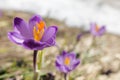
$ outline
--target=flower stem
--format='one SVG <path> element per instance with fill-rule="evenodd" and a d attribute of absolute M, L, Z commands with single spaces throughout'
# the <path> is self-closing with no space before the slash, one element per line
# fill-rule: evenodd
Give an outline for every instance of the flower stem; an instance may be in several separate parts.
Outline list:
<path fill-rule="evenodd" d="M 94 47 L 96 47 L 96 36 L 93 36 L 93 42 L 91 46 Z"/>
<path fill-rule="evenodd" d="M 67 80 L 67 73 L 64 73 L 64 80 Z"/>
<path fill-rule="evenodd" d="M 43 55 L 43 51 L 40 51 L 38 54 L 38 61 L 37 66 L 38 64 L 38 70 L 40 70 L 42 66 Z"/>
<path fill-rule="evenodd" d="M 37 61 L 36 57 L 37 59 L 37 54 L 38 50 L 34 50 L 33 57 L 33 61 L 34 73 L 34 80 L 37 80 L 37 77 L 36 72 L 37 74 L 36 69 L 36 59 Z"/>
<path fill-rule="evenodd" d="M 42 66 L 43 53 L 43 51 L 40 51 L 38 54 L 37 58 L 38 57 L 37 61 L 38 59 L 37 65 L 37 69 L 39 72 Z M 38 78 L 37 80 L 41 80 L 40 74 L 38 73 L 37 79 Z"/>

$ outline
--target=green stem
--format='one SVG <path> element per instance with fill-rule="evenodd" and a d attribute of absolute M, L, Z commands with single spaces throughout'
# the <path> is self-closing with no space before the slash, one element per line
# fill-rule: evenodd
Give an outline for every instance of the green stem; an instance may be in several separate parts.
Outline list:
<path fill-rule="evenodd" d="M 43 55 L 43 51 L 40 51 L 38 54 L 38 60 L 37 65 L 38 69 L 39 72 L 40 70 L 42 66 Z M 38 71 L 38 75 L 37 73 L 38 77 L 37 75 L 37 80 L 41 79 L 40 78 L 40 75 Z"/>
<path fill-rule="evenodd" d="M 38 64 L 38 70 L 40 70 L 42 66 L 43 55 L 43 51 L 42 51 L 38 53 L 38 58 L 39 56 L 38 61 L 39 61 Z"/>
<path fill-rule="evenodd" d="M 96 36 L 93 36 L 93 40 L 92 47 L 94 47 L 95 46 L 96 48 Z"/>

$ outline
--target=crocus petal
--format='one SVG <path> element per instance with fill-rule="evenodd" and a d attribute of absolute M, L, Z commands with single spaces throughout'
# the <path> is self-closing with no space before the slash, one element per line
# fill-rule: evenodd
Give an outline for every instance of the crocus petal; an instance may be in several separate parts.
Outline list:
<path fill-rule="evenodd" d="M 67 53 L 64 49 L 62 52 L 62 56 L 65 56 Z"/>
<path fill-rule="evenodd" d="M 71 65 L 72 65 L 71 69 L 73 70 L 74 69 L 80 64 L 80 60 L 76 59 L 74 59 Z"/>
<path fill-rule="evenodd" d="M 57 56 L 56 63 L 59 65 L 63 65 L 64 64 L 63 61 L 64 63 L 64 58 L 61 56 Z"/>
<path fill-rule="evenodd" d="M 35 26 L 37 26 L 35 25 L 41 21 L 43 21 L 42 17 L 38 15 L 36 15 L 34 16 L 29 20 L 29 25 L 30 31 L 33 35 L 32 31 L 33 32 L 34 25 Z"/>
<path fill-rule="evenodd" d="M 45 30 L 45 31 L 41 41 L 45 42 L 49 40 L 49 39 L 54 37 L 55 39 L 57 31 L 58 30 L 56 26 L 51 26 L 49 27 Z"/>
<path fill-rule="evenodd" d="M 47 41 L 46 42 L 45 41 L 46 45 L 51 46 L 57 45 L 56 44 L 54 36 L 53 38 L 51 38 Z"/>
<path fill-rule="evenodd" d="M 31 33 L 28 27 L 27 23 L 24 23 L 26 22 L 22 19 L 17 17 L 14 19 L 14 25 L 15 29 L 14 27 L 15 32 L 18 32 L 19 31 L 21 35 L 25 38 L 30 39 L 28 38 L 32 38 L 32 35 L 29 33 Z"/>
<path fill-rule="evenodd" d="M 99 36 L 103 35 L 106 30 L 105 26 L 102 26 L 99 31 L 98 33 L 98 37 Z"/>
<path fill-rule="evenodd" d="M 24 41 L 22 36 L 19 34 L 15 32 L 10 32 L 9 31 L 8 36 L 9 39 L 17 44 L 20 44 L 20 46 L 23 42 Z"/>
<path fill-rule="evenodd" d="M 53 42 L 49 43 L 45 42 L 38 42 L 32 39 L 28 39 L 30 40 L 25 40 L 23 43 L 24 47 L 29 48 L 27 49 L 38 50 L 42 50 L 44 48 L 49 47 L 55 45 L 51 43 Z"/>
<path fill-rule="evenodd" d="M 97 34 L 95 30 L 96 24 L 97 23 L 91 23 L 90 31 L 92 35 L 93 34 L 95 36 Z"/>
<path fill-rule="evenodd" d="M 72 60 L 76 58 L 76 54 L 72 52 L 71 52 L 69 53 L 68 54 L 68 58 L 69 56 Z"/>
<path fill-rule="evenodd" d="M 56 63 L 56 66 L 58 70 L 62 72 L 67 73 L 69 72 L 68 68 L 66 66 L 60 65 Z"/>
<path fill-rule="evenodd" d="M 47 43 L 43 42 L 38 42 L 32 39 L 28 39 L 30 40 L 26 40 L 23 42 L 23 46 L 29 49 L 36 50 L 41 50 L 46 47 L 50 47 L 49 46 Z"/>

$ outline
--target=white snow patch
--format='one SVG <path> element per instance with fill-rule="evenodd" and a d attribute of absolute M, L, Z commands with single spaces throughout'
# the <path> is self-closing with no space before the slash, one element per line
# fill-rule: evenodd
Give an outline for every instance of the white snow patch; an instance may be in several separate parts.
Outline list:
<path fill-rule="evenodd" d="M 67 25 L 81 27 L 81 25 L 83 25 L 85 29 L 89 29 L 90 24 L 91 22 L 95 22 L 99 24 L 100 25 L 106 25 L 107 29 L 107 31 L 116 34 L 120 34 L 120 10 L 116 8 L 115 8 L 110 5 L 104 2 L 110 0 L 0 0 L 0 8 L 5 9 L 19 10 L 26 11 L 30 11 L 39 14 L 43 16 L 47 16 L 51 18 L 57 19 L 61 21 L 65 21 L 65 22 Z"/>

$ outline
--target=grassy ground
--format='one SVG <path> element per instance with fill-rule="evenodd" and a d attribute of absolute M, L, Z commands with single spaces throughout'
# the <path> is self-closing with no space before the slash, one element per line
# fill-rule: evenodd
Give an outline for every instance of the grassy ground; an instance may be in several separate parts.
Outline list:
<path fill-rule="evenodd" d="M 60 22 L 56 20 L 52 19 L 44 18 L 47 24 L 47 26 L 53 25 L 57 25 L 59 29 L 59 31 L 57 35 L 57 43 L 59 47 L 60 48 L 54 47 L 48 48 L 44 50 L 44 59 L 43 66 L 41 72 L 42 74 L 51 73 L 55 76 L 55 80 L 62 80 L 62 77 L 60 76 L 64 76 L 55 68 L 55 61 L 56 57 L 62 50 L 73 51 L 77 53 L 79 59 L 81 59 L 81 63 L 74 71 L 69 74 L 73 79 L 74 80 L 119 80 L 120 78 L 120 36 L 107 33 L 101 37 L 94 39 L 93 38 L 88 32 L 85 32 L 85 34 L 77 43 L 76 41 L 76 37 L 80 32 L 84 32 L 81 29 L 77 28 L 69 28 L 71 27 L 65 25 L 64 22 Z M 24 20 L 28 20 L 32 15 L 33 14 L 15 11 L 5 11 L 4 10 L 3 15 L 0 19 L 0 80 L 32 80 L 33 73 L 33 69 L 32 62 L 33 51 L 25 49 L 24 48 L 9 41 L 7 37 L 7 33 L 13 29 L 12 24 L 13 18 L 17 16 L 26 19 Z M 92 43 L 95 42 L 95 45 L 92 46 Z"/>

